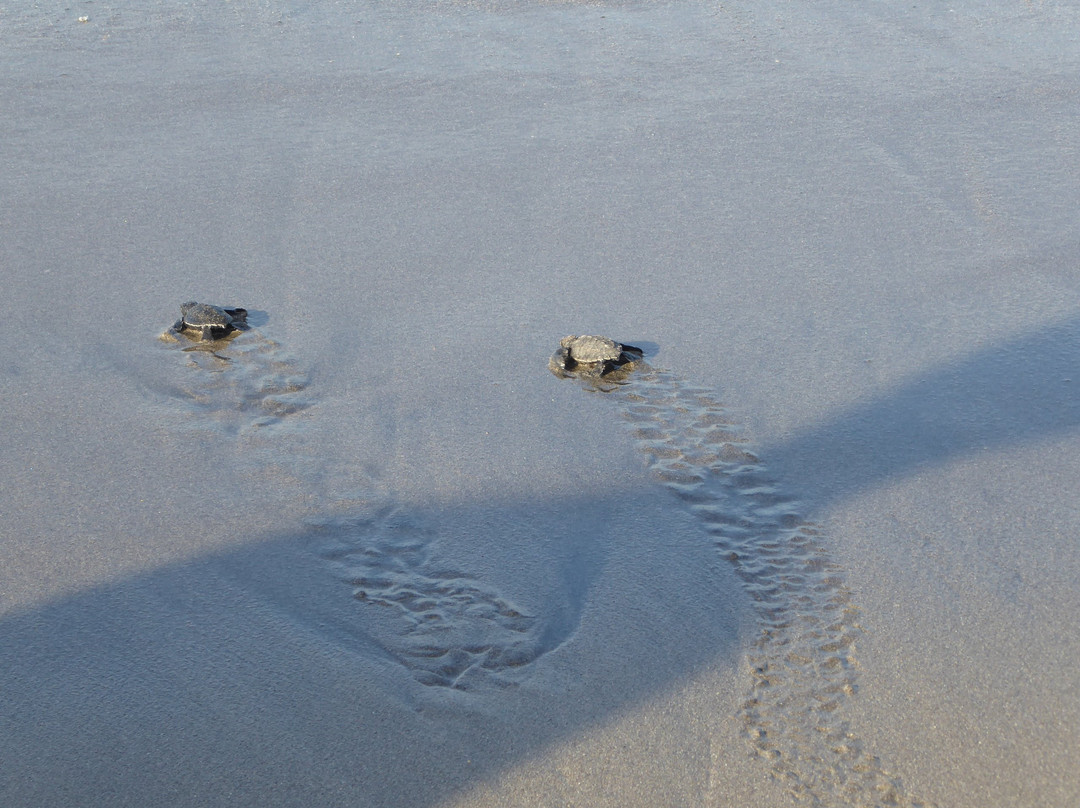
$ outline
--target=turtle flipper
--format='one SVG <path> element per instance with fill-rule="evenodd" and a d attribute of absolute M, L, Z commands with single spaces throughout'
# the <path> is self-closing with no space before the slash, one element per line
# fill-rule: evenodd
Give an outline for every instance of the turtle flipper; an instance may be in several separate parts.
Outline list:
<path fill-rule="evenodd" d="M 569 352 L 566 347 L 560 347 L 552 356 L 549 361 L 549 368 L 557 377 L 566 378 L 576 365 Z"/>

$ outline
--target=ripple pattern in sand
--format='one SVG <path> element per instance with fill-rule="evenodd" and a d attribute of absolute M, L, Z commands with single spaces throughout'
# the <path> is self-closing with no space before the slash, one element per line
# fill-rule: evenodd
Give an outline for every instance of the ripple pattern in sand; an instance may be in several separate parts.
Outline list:
<path fill-rule="evenodd" d="M 845 702 L 857 693 L 856 643 L 862 630 L 841 567 L 830 558 L 817 526 L 801 517 L 799 503 L 785 494 L 725 410 L 707 390 L 686 384 L 674 375 L 642 365 L 634 372 L 581 380 L 587 389 L 612 394 L 619 402 L 627 424 L 653 475 L 698 519 L 720 553 L 732 564 L 758 614 L 762 631 L 750 655 L 751 687 L 741 712 L 745 733 L 756 755 L 765 760 L 794 797 L 814 806 L 929 806 L 905 792 L 901 782 L 855 737 L 844 714 Z"/>
<path fill-rule="evenodd" d="M 397 509 L 389 506 L 372 519 L 325 522 L 316 529 L 325 535 L 320 539 L 320 555 L 331 564 L 337 576 L 351 587 L 354 598 L 368 610 L 369 623 L 380 644 L 424 685 L 469 690 L 486 685 L 506 686 L 515 684 L 524 668 L 549 649 L 542 643 L 541 623 L 473 575 L 435 562 L 435 535 Z"/>

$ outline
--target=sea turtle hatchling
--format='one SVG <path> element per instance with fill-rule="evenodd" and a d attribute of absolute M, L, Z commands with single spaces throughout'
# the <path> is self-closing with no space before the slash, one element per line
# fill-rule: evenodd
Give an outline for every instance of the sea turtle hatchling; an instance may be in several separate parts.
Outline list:
<path fill-rule="evenodd" d="M 558 373 L 579 372 L 591 375 L 603 375 L 614 369 L 643 358 L 643 349 L 617 342 L 603 336 L 585 335 L 581 336 L 571 335 L 560 340 L 560 347 L 552 357 L 550 364 L 552 370 Z"/>
<path fill-rule="evenodd" d="M 239 308 L 228 309 L 204 303 L 188 302 L 181 305 L 181 319 L 175 323 L 172 330 L 178 333 L 184 333 L 194 340 L 211 340 L 223 337 L 234 331 L 246 329 L 247 309 Z"/>

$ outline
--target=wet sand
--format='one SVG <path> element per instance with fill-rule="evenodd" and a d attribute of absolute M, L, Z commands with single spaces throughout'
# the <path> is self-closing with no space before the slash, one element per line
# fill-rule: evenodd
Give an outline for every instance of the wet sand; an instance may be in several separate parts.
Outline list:
<path fill-rule="evenodd" d="M 636 806 L 820 805 L 1069 806 L 1080 803 L 1080 561 L 1074 544 L 1080 522 L 1080 334 L 1075 225 L 1079 16 L 1065 5 L 1000 3 L 948 10 L 674 4 L 295 4 L 155 7 L 131 0 L 0 9 L 0 274 L 0 403 L 0 514 L 0 803 L 5 805 Z M 645 360 L 605 391 L 548 372 L 548 357 L 567 333 L 602 333 L 646 349 Z M 248 308 L 251 329 L 214 345 L 158 340 L 187 299 Z"/>

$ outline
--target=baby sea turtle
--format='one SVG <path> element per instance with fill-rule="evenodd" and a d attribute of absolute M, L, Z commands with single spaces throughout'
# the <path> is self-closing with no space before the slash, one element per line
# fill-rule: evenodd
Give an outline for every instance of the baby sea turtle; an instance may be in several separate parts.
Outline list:
<path fill-rule="evenodd" d="M 558 375 L 564 375 L 570 372 L 583 373 L 590 375 L 603 375 L 617 368 L 642 358 L 643 354 L 642 349 L 617 342 L 602 336 L 586 335 L 581 336 L 571 335 L 560 340 L 560 349 L 551 357 L 550 368 Z"/>
<path fill-rule="evenodd" d="M 240 308 L 229 309 L 202 303 L 188 302 L 181 305 L 181 319 L 172 327 L 175 332 L 183 332 L 192 339 L 199 340 L 219 339 L 234 331 L 247 328 L 246 321 L 247 313 L 246 309 Z"/>

